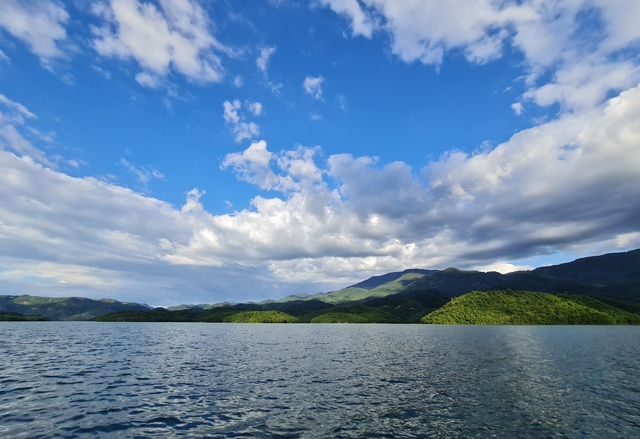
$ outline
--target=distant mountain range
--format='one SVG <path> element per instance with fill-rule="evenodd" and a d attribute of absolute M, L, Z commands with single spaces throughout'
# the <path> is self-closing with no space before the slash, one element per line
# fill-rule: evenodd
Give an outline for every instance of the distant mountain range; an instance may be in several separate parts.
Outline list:
<path fill-rule="evenodd" d="M 110 299 L 101 299 L 97 300 L 78 297 L 52 298 L 48 297 L 24 295 L 0 295 L 0 313 L 11 313 L 20 315 L 41 316 L 49 320 L 91 321 L 104 314 L 121 311 L 139 311 L 153 309 L 148 305 L 136 303 L 122 302 Z"/>
<path fill-rule="evenodd" d="M 93 320 L 107 313 L 122 312 L 118 315 L 110 314 L 106 320 L 205 321 L 232 321 L 231 315 L 248 311 L 281 311 L 302 322 L 329 322 L 333 321 L 417 323 L 426 315 L 440 308 L 454 298 L 474 291 L 511 290 L 589 296 L 614 307 L 633 313 L 640 313 L 640 249 L 631 251 L 584 258 L 569 263 L 504 274 L 493 272 L 468 271 L 451 268 L 440 270 L 411 269 L 372 277 L 343 289 L 327 293 L 292 295 L 282 299 L 253 303 L 201 305 L 183 305 L 174 308 L 152 310 L 146 305 L 105 300 L 74 298 L 53 299 L 30 296 L 0 296 L 0 311 L 44 316 L 52 320 Z"/>

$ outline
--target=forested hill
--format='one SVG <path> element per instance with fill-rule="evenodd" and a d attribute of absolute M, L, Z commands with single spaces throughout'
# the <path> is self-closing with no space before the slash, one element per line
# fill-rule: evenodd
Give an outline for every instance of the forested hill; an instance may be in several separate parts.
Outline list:
<path fill-rule="evenodd" d="M 422 319 L 422 323 L 433 324 L 499 324 L 524 325 L 611 324 L 640 324 L 640 315 L 627 312 L 603 303 L 591 297 L 574 295 L 554 295 L 546 293 L 515 291 L 502 291 L 472 292 L 455 298 L 439 309 L 430 313 Z"/>
<path fill-rule="evenodd" d="M 539 268 L 531 271 L 522 271 L 505 274 L 494 272 L 465 271 L 452 268 L 425 275 L 398 293 L 402 296 L 422 296 L 432 294 L 442 294 L 454 297 L 474 291 L 501 290 L 513 290 L 538 291 L 552 293 L 567 293 L 592 296 L 617 305 L 629 310 L 640 310 L 640 249 L 623 253 L 616 253 L 580 259 L 569 263 Z"/>
<path fill-rule="evenodd" d="M 302 294 L 259 303 L 221 304 L 177 307 L 173 310 L 151 310 L 147 305 L 106 300 L 95 300 L 80 298 L 50 298 L 24 295 L 20 296 L 0 296 L 0 311 L 44 316 L 52 320 L 91 320 L 108 313 L 128 311 L 126 316 L 114 317 L 124 319 L 166 321 L 222 321 L 234 313 L 250 311 L 280 311 L 302 322 L 329 322 L 334 321 L 408 323 L 417 323 L 425 315 L 441 307 L 455 297 L 475 291 L 512 290 L 592 296 L 610 305 L 635 313 L 640 311 L 640 250 L 578 259 L 569 263 L 506 274 L 463 270 L 452 268 L 441 270 L 427 270 L 411 269 L 373 277 L 337 291 L 310 295 Z"/>
<path fill-rule="evenodd" d="M 11 313 L 17 313 L 23 315 L 30 315 L 43 316 L 51 320 L 72 320 L 87 321 L 94 320 L 99 316 L 112 312 L 131 310 L 147 310 L 152 309 L 148 306 L 143 304 L 116 301 L 111 299 L 104 299 L 96 300 L 79 297 L 70 297 L 58 298 L 24 295 L 0 295 L 0 312 Z"/>

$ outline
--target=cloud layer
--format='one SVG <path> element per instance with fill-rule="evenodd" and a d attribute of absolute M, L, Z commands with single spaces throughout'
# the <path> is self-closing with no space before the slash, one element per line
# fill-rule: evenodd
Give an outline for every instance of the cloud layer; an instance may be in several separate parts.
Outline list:
<path fill-rule="evenodd" d="M 375 158 L 332 155 L 323 160 L 321 148 L 300 147 L 276 153 L 269 151 L 265 141 L 254 142 L 244 151 L 227 155 L 221 166 L 233 170 L 239 178 L 275 194 L 271 197 L 255 196 L 250 209 L 224 215 L 212 215 L 201 206 L 201 191 L 191 190 L 182 208 L 91 178 L 71 178 L 25 155 L 1 151 L 0 197 L 11 202 L 0 213 L 0 240 L 5 248 L 0 276 L 5 282 L 27 278 L 44 285 L 87 287 L 101 291 L 132 291 L 131 279 L 156 279 L 151 285 L 166 281 L 167 273 L 183 274 L 190 270 L 221 275 L 250 269 L 269 286 L 314 280 L 318 287 L 382 272 L 414 266 L 431 267 L 482 265 L 497 259 L 517 260 L 531 254 L 555 250 L 579 251 L 583 248 L 640 246 L 637 219 L 640 214 L 640 148 L 640 123 L 640 88 L 635 87 L 613 98 L 604 109 L 584 115 L 567 115 L 555 121 L 519 133 L 491 151 L 469 155 L 452 151 L 418 171 L 401 162 L 380 165 Z M 11 102 L 2 120 L 11 120 L 31 112 Z M 201 286 L 190 285 L 193 291 L 204 293 Z"/>
<path fill-rule="evenodd" d="M 223 156 L 218 166 L 257 188 L 248 208 L 224 215 L 208 212 L 201 201 L 207 188 L 185 188 L 185 203 L 180 207 L 92 177 L 74 178 L 59 170 L 62 158 L 51 156 L 34 125 L 37 115 L 8 95 L 0 94 L 0 281 L 3 292 L 109 296 L 158 304 L 260 298 L 294 292 L 328 290 L 371 275 L 412 267 L 490 267 L 511 270 L 520 259 L 557 252 L 580 254 L 640 247 L 640 116 L 640 62 L 635 54 L 640 43 L 640 5 L 634 1 L 574 0 L 569 2 L 462 0 L 443 2 L 418 0 L 323 0 L 319 2 L 347 20 L 351 38 L 388 37 L 390 51 L 402 62 L 423 64 L 436 69 L 447 61 L 447 54 L 461 54 L 469 63 L 486 64 L 513 50 L 522 57 L 524 91 L 512 107 L 518 115 L 530 106 L 558 106 L 556 117 L 517 133 L 495 148 L 468 153 L 452 150 L 416 169 L 404 162 L 381 163 L 376 157 L 341 154 L 324 155 L 322 146 L 298 146 L 282 150 L 271 147 L 252 118 L 264 116 L 263 103 L 246 99 L 223 100 L 222 117 L 238 143 L 251 143 Z M 213 36 L 211 20 L 197 2 L 114 0 L 94 4 L 92 14 L 99 24 L 92 27 L 90 46 L 98 55 L 134 64 L 139 85 L 160 88 L 175 74 L 202 85 L 220 81 L 226 71 L 222 56 L 234 53 Z M 58 2 L 35 3 L 6 0 L 0 6 L 0 27 L 35 53 L 46 67 L 55 59 L 73 56 L 67 49 L 69 15 Z M 276 48 L 259 46 L 250 62 L 264 80 Z M 323 77 L 307 76 L 298 92 L 323 100 Z M 153 168 L 136 166 L 124 160 L 120 162 L 144 183 L 163 174 Z M 598 24 L 596 33 L 585 34 L 586 22 Z"/>

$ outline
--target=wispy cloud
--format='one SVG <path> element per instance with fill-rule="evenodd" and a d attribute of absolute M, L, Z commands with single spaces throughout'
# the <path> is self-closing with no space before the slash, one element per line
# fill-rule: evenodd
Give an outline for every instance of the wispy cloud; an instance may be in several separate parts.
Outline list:
<path fill-rule="evenodd" d="M 315 77 L 311 76 L 307 76 L 303 82 L 303 89 L 305 93 L 309 95 L 315 100 L 323 100 L 323 90 L 322 85 L 324 81 L 324 77 L 322 76 Z"/>
<path fill-rule="evenodd" d="M 266 78 L 268 75 L 268 68 L 271 57 L 276 51 L 276 47 L 265 47 L 260 49 L 260 53 L 256 61 L 257 66 L 260 71 Z"/>
<path fill-rule="evenodd" d="M 150 166 L 137 166 L 131 163 L 122 157 L 120 160 L 120 164 L 128 170 L 131 174 L 135 176 L 137 181 L 142 185 L 144 192 L 148 191 L 148 187 L 149 183 L 153 180 L 164 180 L 165 178 L 164 174 L 154 168 Z"/>

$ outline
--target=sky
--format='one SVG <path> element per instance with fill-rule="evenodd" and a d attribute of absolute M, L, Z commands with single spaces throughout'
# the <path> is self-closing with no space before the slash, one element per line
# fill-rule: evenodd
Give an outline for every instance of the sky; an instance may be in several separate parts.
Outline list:
<path fill-rule="evenodd" d="M 1 0 L 0 5 L 0 293 L 109 298 L 157 306 L 276 299 L 292 294 L 333 291 L 375 275 L 412 268 L 441 269 L 449 267 L 505 272 L 567 262 L 576 258 L 640 248 L 640 25 L 640 3 L 636 0 L 254 0 L 246 3 L 223 0 Z"/>

